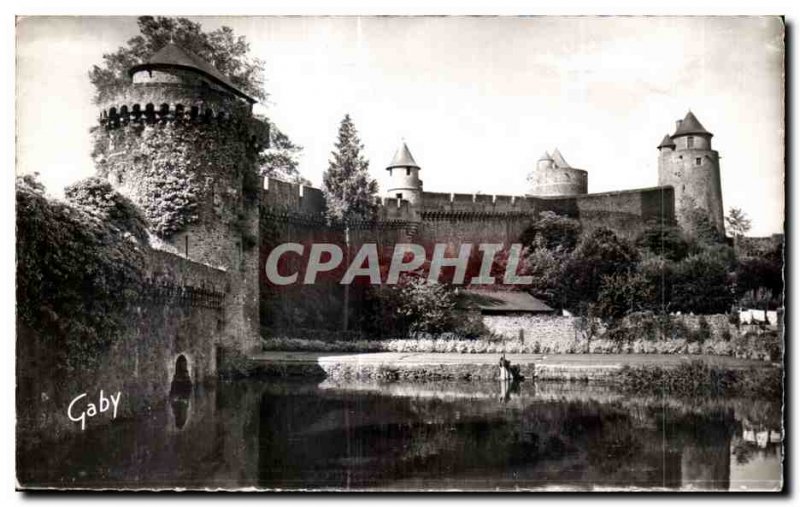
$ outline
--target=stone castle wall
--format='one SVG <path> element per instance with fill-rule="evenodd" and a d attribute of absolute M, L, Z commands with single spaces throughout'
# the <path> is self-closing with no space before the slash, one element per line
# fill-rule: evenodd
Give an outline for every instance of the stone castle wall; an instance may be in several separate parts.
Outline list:
<path fill-rule="evenodd" d="M 67 432 L 80 432 L 80 425 L 68 420 L 66 409 L 73 398 L 85 392 L 96 401 L 101 388 L 106 394 L 122 392 L 118 418 L 139 414 L 167 401 L 178 357 L 182 355 L 187 359 L 190 378 L 197 385 L 216 379 L 218 347 L 226 342 L 224 336 L 232 305 L 230 277 L 226 272 L 196 263 L 172 254 L 151 249 L 146 256 L 146 284 L 139 303 L 130 309 L 128 329 L 97 359 L 96 367 L 72 373 L 67 379 L 41 374 L 52 369 L 48 365 L 52 355 L 45 338 L 24 327 L 18 329 L 17 354 L 17 407 L 18 429 L 23 433 L 28 430 L 55 438 Z M 99 416 L 89 421 L 89 425 L 107 423 L 111 417 Z M 21 434 L 24 440 L 32 435 Z"/>
<path fill-rule="evenodd" d="M 632 238 L 639 234 L 650 221 L 674 223 L 674 190 L 670 187 L 656 187 L 651 188 L 601 193 L 570 197 L 541 198 L 540 206 L 542 210 L 547 210 L 578 219 L 585 231 L 605 227 L 610 229 L 622 237 Z"/>
<path fill-rule="evenodd" d="M 391 198 L 382 199 L 377 221 L 351 225 L 349 233 L 351 252 L 355 252 L 364 243 L 377 243 L 379 255 L 390 256 L 395 244 L 409 242 L 422 245 L 430 255 L 435 244 L 447 244 L 448 255 L 455 255 L 460 245 L 471 243 L 475 253 L 479 243 L 498 243 L 507 245 L 518 242 L 522 234 L 532 223 L 539 212 L 548 210 L 579 219 L 586 230 L 607 226 L 623 237 L 635 237 L 651 220 L 673 220 L 672 189 L 667 186 L 648 189 L 553 198 L 424 192 L 420 207 L 411 206 L 408 201 Z M 274 287 L 269 284 L 264 273 L 265 262 L 270 251 L 279 244 L 289 241 L 306 245 L 306 255 L 312 243 L 334 243 L 345 246 L 344 229 L 329 226 L 324 218 L 324 196 L 319 189 L 269 178 L 264 180 L 260 216 L 262 235 L 260 246 L 259 278 L 261 286 L 261 324 L 271 329 L 311 328 L 342 329 L 344 288 L 338 284 L 344 269 L 327 276 L 320 276 L 313 285 L 296 284 Z M 301 280 L 305 263 L 299 256 L 287 256 L 286 274 L 297 271 Z M 350 287 L 351 306 L 356 305 L 360 296 L 359 287 Z"/>

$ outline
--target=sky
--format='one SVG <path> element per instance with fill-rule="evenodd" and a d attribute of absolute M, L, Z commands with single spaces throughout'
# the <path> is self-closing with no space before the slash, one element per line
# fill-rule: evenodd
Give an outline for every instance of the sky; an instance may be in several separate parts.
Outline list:
<path fill-rule="evenodd" d="M 542 152 L 557 147 L 572 166 L 588 170 L 590 193 L 657 186 L 657 145 L 690 108 L 713 136 L 713 147 L 720 152 L 724 208 L 741 207 L 752 219 L 752 236 L 783 232 L 784 202 L 784 150 L 783 27 L 779 18 L 737 17 L 210 17 L 196 18 L 208 31 L 227 24 L 250 41 L 252 54 L 266 61 L 267 102 L 257 105 L 303 150 L 299 171 L 316 186 L 320 186 L 342 117 L 349 112 L 360 134 L 371 171 L 382 189 L 389 188 L 386 167 L 403 138 L 419 165 L 425 191 L 524 195 L 528 176 Z M 139 32 L 134 17 L 23 18 L 17 22 L 17 173 L 38 172 L 51 194 L 61 196 L 64 186 L 94 173 L 88 131 L 98 118 L 87 73 L 91 66 Z"/>

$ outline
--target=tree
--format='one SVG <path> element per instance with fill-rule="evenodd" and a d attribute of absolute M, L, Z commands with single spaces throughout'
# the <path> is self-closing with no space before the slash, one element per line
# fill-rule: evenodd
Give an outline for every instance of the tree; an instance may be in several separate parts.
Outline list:
<path fill-rule="evenodd" d="M 725 220 L 729 233 L 735 238 L 741 237 L 749 231 L 751 227 L 751 221 L 747 215 L 739 208 L 731 207 Z"/>
<path fill-rule="evenodd" d="M 127 232 L 143 244 L 148 244 L 147 222 L 143 214 L 129 199 L 115 191 L 111 185 L 106 180 L 96 177 L 89 177 L 65 188 L 65 198 L 80 208 L 123 232 Z"/>
<path fill-rule="evenodd" d="M 679 261 L 686 257 L 690 249 L 690 244 L 684 238 L 679 229 L 675 226 L 654 222 L 656 223 L 649 223 L 636 240 L 636 244 L 639 249 L 657 256 L 674 261 Z"/>
<path fill-rule="evenodd" d="M 675 265 L 674 276 L 672 287 L 671 305 L 672 310 L 702 314 L 725 313 L 729 311 L 733 302 L 732 281 L 725 262 L 720 256 L 707 252 L 692 255 Z"/>
<path fill-rule="evenodd" d="M 94 65 L 89 74 L 91 83 L 95 86 L 95 101 L 99 103 L 105 101 L 129 85 L 128 71 L 132 66 L 143 63 L 152 55 L 169 43 L 173 43 L 191 51 L 210 63 L 224 75 L 228 77 L 233 84 L 256 99 L 264 100 L 267 96 L 264 90 L 264 61 L 249 56 L 250 47 L 244 36 L 236 37 L 231 28 L 225 26 L 210 32 L 204 32 L 201 25 L 186 18 L 140 16 L 137 21 L 141 34 L 128 40 L 125 46 L 118 48 L 115 52 L 104 54 L 102 66 Z"/>
<path fill-rule="evenodd" d="M 566 294 L 566 307 L 579 311 L 589 303 L 597 301 L 603 277 L 624 273 L 634 270 L 639 259 L 638 251 L 626 240 L 618 237 L 610 230 L 602 227 L 593 231 L 582 240 L 572 254 L 565 271 L 566 275 L 564 283 Z"/>
<path fill-rule="evenodd" d="M 565 267 L 569 258 L 568 255 L 542 247 L 537 247 L 530 251 L 526 258 L 524 274 L 532 277 L 530 291 L 532 295 L 543 300 L 555 308 L 560 308 L 564 306 L 565 283 L 570 274 L 565 272 Z"/>
<path fill-rule="evenodd" d="M 308 185 L 312 184 L 300 174 L 298 170 L 298 160 L 302 147 L 295 144 L 273 123 L 265 119 L 269 123 L 270 137 L 270 146 L 259 155 L 259 171 L 262 177 L 272 177 L 293 183 Z"/>
<path fill-rule="evenodd" d="M 523 233 L 520 239 L 524 246 L 533 247 L 541 245 L 550 250 L 559 250 L 568 252 L 573 250 L 577 244 L 581 230 L 580 222 L 574 219 L 549 211 L 540 212 L 538 219 L 529 226 Z"/>
<path fill-rule="evenodd" d="M 103 64 L 93 66 L 89 73 L 90 80 L 95 88 L 95 102 L 99 103 L 109 99 L 130 85 L 128 70 L 134 65 L 142 63 L 167 44 L 173 43 L 192 52 L 207 61 L 229 79 L 232 83 L 251 96 L 262 101 L 268 97 L 264 89 L 264 61 L 250 56 L 250 48 L 244 36 L 235 36 L 232 29 L 225 26 L 209 32 L 203 32 L 201 24 L 182 18 L 141 16 L 137 19 L 141 34 L 132 38 L 114 52 L 103 55 Z M 260 173 L 264 176 L 272 176 L 292 182 L 308 183 L 299 175 L 297 157 L 303 148 L 296 145 L 267 118 L 262 117 L 260 122 L 253 122 L 251 129 L 263 130 L 258 137 L 266 136 L 268 131 L 271 139 L 270 147 L 259 154 Z"/>
<path fill-rule="evenodd" d="M 602 278 L 595 310 L 597 316 L 604 319 L 620 319 L 630 313 L 647 309 L 648 303 L 652 300 L 655 289 L 645 275 L 640 273 L 618 273 L 604 276 Z"/>
<path fill-rule="evenodd" d="M 354 220 L 368 220 L 374 217 L 377 207 L 375 196 L 378 189 L 377 182 L 370 177 L 368 170 L 369 163 L 362 155 L 363 146 L 358 137 L 357 131 L 348 113 L 344 118 L 341 123 L 335 148 L 330 161 L 328 170 L 323 174 L 323 191 L 326 198 L 327 207 L 326 211 L 329 220 L 347 222 Z"/>

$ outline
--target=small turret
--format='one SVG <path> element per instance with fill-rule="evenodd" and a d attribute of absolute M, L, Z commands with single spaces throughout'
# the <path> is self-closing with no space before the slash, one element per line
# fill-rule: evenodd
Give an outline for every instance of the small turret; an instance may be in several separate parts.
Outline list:
<path fill-rule="evenodd" d="M 665 134 L 665 135 L 661 142 L 657 147 L 659 150 L 666 151 L 667 149 L 674 150 L 676 146 L 669 134 Z"/>
<path fill-rule="evenodd" d="M 408 200 L 413 205 L 417 204 L 421 201 L 422 187 L 422 182 L 419 178 L 420 167 L 415 161 L 408 148 L 405 142 L 403 141 L 394 156 L 387 168 L 390 178 L 390 183 L 387 190 L 386 197 Z"/>
<path fill-rule="evenodd" d="M 541 171 L 541 170 L 545 170 L 552 169 L 554 161 L 553 160 L 546 150 L 537 162 L 537 169 Z"/>

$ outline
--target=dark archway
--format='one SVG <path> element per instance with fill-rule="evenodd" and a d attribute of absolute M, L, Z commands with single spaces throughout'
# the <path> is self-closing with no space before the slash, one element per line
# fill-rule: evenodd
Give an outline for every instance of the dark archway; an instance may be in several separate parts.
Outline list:
<path fill-rule="evenodd" d="M 187 358 L 182 354 L 178 356 L 175 365 L 175 371 L 171 386 L 171 394 L 184 395 L 188 395 L 191 391 L 192 387 L 192 383 Z"/>
<path fill-rule="evenodd" d="M 170 402 L 177 429 L 182 429 L 186 424 L 188 417 L 188 411 L 190 400 L 190 396 L 192 389 L 192 385 L 188 362 L 185 356 L 181 353 L 176 360 L 175 366 L 175 370 L 171 385 L 170 394 Z"/>

